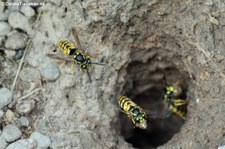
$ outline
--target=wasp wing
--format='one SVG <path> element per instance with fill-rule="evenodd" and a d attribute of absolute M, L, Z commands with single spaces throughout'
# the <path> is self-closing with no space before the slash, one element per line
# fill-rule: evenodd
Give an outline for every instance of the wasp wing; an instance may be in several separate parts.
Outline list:
<path fill-rule="evenodd" d="M 72 33 L 75 41 L 76 47 L 77 45 L 78 50 L 82 51 L 86 51 L 84 50 L 83 49 L 80 43 L 76 29 L 73 27 L 72 29 Z"/>
<path fill-rule="evenodd" d="M 74 59 L 70 57 L 59 56 L 55 54 L 46 54 L 47 57 L 55 59 L 64 60 L 71 62 L 74 62 Z"/>

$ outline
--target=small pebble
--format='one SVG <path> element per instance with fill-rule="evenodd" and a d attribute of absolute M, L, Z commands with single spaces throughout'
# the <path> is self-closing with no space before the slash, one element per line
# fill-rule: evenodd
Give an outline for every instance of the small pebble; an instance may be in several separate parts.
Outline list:
<path fill-rule="evenodd" d="M 19 129 L 19 128 L 14 125 L 10 125 L 12 124 L 8 125 L 4 127 L 3 128 L 2 134 L 6 141 L 7 142 L 12 142 L 18 139 L 22 136 L 22 133 Z"/>
<path fill-rule="evenodd" d="M 0 149 L 5 149 L 5 148 L 7 145 L 7 143 L 4 137 L 3 136 L 2 134 L 0 137 Z"/>
<path fill-rule="evenodd" d="M 225 149 L 225 145 L 221 146 L 219 146 L 218 149 Z"/>
<path fill-rule="evenodd" d="M 42 134 L 38 132 L 33 132 L 30 137 L 32 139 L 36 140 L 37 141 L 38 149 L 46 149 L 50 146 L 51 142 L 49 137 Z"/>
<path fill-rule="evenodd" d="M 34 109 L 35 105 L 35 101 L 33 100 L 25 100 L 21 101 L 17 101 L 19 102 L 16 104 L 16 111 L 21 114 L 28 114 L 29 113 Z"/>
<path fill-rule="evenodd" d="M 25 5 L 21 6 L 21 7 L 20 11 L 27 17 L 31 17 L 35 15 L 35 12 L 33 8 L 28 5 Z"/>
<path fill-rule="evenodd" d="M 11 28 L 9 24 L 5 22 L 0 22 L 0 36 L 7 36 L 7 35 L 11 30 Z"/>
<path fill-rule="evenodd" d="M 14 56 L 13 57 L 14 60 L 18 60 L 21 59 L 24 53 L 24 49 L 20 49 L 16 50 L 16 52 Z"/>
<path fill-rule="evenodd" d="M 31 139 L 20 139 L 22 140 L 17 140 L 17 141 L 9 145 L 6 149 L 37 149 L 37 142 L 35 140 Z"/>
<path fill-rule="evenodd" d="M 29 19 L 20 13 L 18 12 L 11 12 L 9 15 L 8 21 L 10 25 L 14 28 L 18 28 L 26 32 L 31 32 L 31 27 L 29 23 Z"/>
<path fill-rule="evenodd" d="M 56 63 L 51 62 L 49 63 L 45 63 L 43 67 L 42 66 L 41 74 L 43 78 L 50 81 L 54 81 L 55 80 L 59 77 L 60 73 L 58 66 Z"/>
<path fill-rule="evenodd" d="M 186 10 L 187 8 L 187 4 L 183 3 L 181 3 L 180 10 L 180 12 L 182 12 Z"/>
<path fill-rule="evenodd" d="M 214 17 L 210 17 L 209 21 L 213 24 L 218 25 L 219 25 L 219 21 L 215 18 Z"/>
<path fill-rule="evenodd" d="M 16 49 L 14 50 L 19 49 L 25 48 L 27 40 L 27 38 L 26 34 L 22 33 L 15 31 L 17 32 L 14 32 L 8 36 L 8 38 L 5 43 L 5 47 L 11 49 Z"/>
<path fill-rule="evenodd" d="M 5 106 L 9 104 L 12 100 L 12 92 L 6 88 L 1 88 L 0 91 L 0 109 L 1 109 Z"/>
<path fill-rule="evenodd" d="M 4 9 L 4 4 L 5 6 L 4 2 L 0 1 L 0 13 L 2 13 Z"/>
<path fill-rule="evenodd" d="M 56 4 L 54 5 L 60 6 L 61 5 L 61 1 L 63 0 L 50 0 L 50 2 Z"/>
<path fill-rule="evenodd" d="M 0 17 L 0 21 L 7 21 L 8 20 L 9 12 L 7 9 L 5 12 L 0 12 L 1 13 Z"/>
<path fill-rule="evenodd" d="M 27 117 L 21 116 L 19 119 L 20 122 L 22 126 L 28 127 L 29 125 L 29 119 L 28 121 Z"/>
<path fill-rule="evenodd" d="M 8 109 L 5 114 L 7 121 L 8 122 L 12 122 L 14 120 L 15 116 L 15 115 L 12 111 Z"/>

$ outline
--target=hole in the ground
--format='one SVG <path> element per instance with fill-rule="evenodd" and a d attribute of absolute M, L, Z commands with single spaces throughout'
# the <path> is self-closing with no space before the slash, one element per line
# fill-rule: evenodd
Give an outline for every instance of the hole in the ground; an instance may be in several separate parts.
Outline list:
<path fill-rule="evenodd" d="M 138 61 L 134 61 L 129 64 L 127 68 L 127 81 L 123 89 L 122 94 L 130 98 L 131 99 L 146 112 L 148 116 L 147 121 L 148 129 L 140 129 L 135 127 L 131 119 L 127 115 L 122 112 L 119 113 L 119 117 L 121 128 L 121 134 L 127 142 L 133 145 L 133 147 L 144 149 L 154 148 L 163 144 L 170 140 L 174 134 L 178 132 L 184 123 L 186 121 L 176 114 L 171 112 L 163 100 L 165 94 L 164 90 L 166 86 L 176 84 L 183 90 L 180 95 L 175 98 L 178 99 L 184 99 L 186 102 L 186 92 L 187 94 L 189 80 L 186 73 L 181 69 L 176 68 L 175 64 L 169 60 L 170 58 L 161 59 L 156 57 L 144 63 Z"/>

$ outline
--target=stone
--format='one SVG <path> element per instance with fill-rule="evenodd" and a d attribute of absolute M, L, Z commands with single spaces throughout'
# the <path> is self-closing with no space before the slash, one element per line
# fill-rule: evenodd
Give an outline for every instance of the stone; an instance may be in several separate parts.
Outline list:
<path fill-rule="evenodd" d="M 14 56 L 16 52 L 13 50 L 6 50 L 4 51 L 7 58 L 13 58 L 13 56 Z"/>
<path fill-rule="evenodd" d="M 21 139 L 9 145 L 6 149 L 36 149 L 37 147 L 37 142 L 33 139 Z"/>
<path fill-rule="evenodd" d="M 29 121 L 27 117 L 23 116 L 22 115 L 19 119 L 20 122 L 22 126 L 28 127 L 29 125 Z"/>
<path fill-rule="evenodd" d="M 12 92 L 6 88 L 2 88 L 1 90 L 0 88 L 0 109 L 1 109 L 5 106 L 9 104 L 12 100 Z"/>
<path fill-rule="evenodd" d="M 3 128 L 2 134 L 6 141 L 7 142 L 12 142 L 18 139 L 22 136 L 22 132 L 19 130 L 19 128 L 14 125 L 10 124 L 4 127 Z"/>
<path fill-rule="evenodd" d="M 209 21 L 213 24 L 218 25 L 219 25 L 219 21 L 214 17 L 210 17 Z"/>
<path fill-rule="evenodd" d="M 50 138 L 49 137 L 42 134 L 38 132 L 33 132 L 30 137 L 32 139 L 33 139 L 37 141 L 37 145 L 38 145 L 37 149 L 46 149 L 50 146 L 51 142 Z"/>
<path fill-rule="evenodd" d="M 12 122 L 14 120 L 15 116 L 15 115 L 12 111 L 8 109 L 5 114 L 5 116 L 7 120 L 7 122 Z"/>
<path fill-rule="evenodd" d="M 26 34 L 15 31 L 16 32 L 11 32 L 13 33 L 9 35 L 8 38 L 5 43 L 5 47 L 9 49 L 16 49 L 14 50 L 18 49 L 25 48 L 27 40 L 27 38 Z"/>
<path fill-rule="evenodd" d="M 7 35 L 11 30 L 11 28 L 9 24 L 5 22 L 0 22 L 0 36 L 7 36 Z"/>
<path fill-rule="evenodd" d="M 8 20 L 9 12 L 7 9 L 5 12 L 0 12 L 1 13 L 0 17 L 0 21 L 7 21 Z"/>
<path fill-rule="evenodd" d="M 7 143 L 4 137 L 1 135 L 0 138 L 0 149 L 4 149 L 7 145 Z"/>
<path fill-rule="evenodd" d="M 225 149 L 225 145 L 221 146 L 219 146 L 218 149 Z"/>
<path fill-rule="evenodd" d="M 8 21 L 10 25 L 14 28 L 18 28 L 26 32 L 31 32 L 31 26 L 29 22 L 29 19 L 19 12 L 11 12 L 9 15 Z"/>
<path fill-rule="evenodd" d="M 22 58 L 23 55 L 25 50 L 23 49 L 19 49 L 17 50 L 16 51 L 16 52 L 14 56 L 13 57 L 14 60 L 18 60 Z"/>
<path fill-rule="evenodd" d="M 16 111 L 21 114 L 28 114 L 29 113 L 34 109 L 35 105 L 35 101 L 33 100 L 20 100 L 22 101 L 18 101 L 18 103 L 16 105 Z"/>
<path fill-rule="evenodd" d="M 31 17 L 35 15 L 35 12 L 33 8 L 28 5 L 25 5 L 21 6 L 21 7 L 20 11 L 27 17 Z"/>
<path fill-rule="evenodd" d="M 41 70 L 41 74 L 43 78 L 50 81 L 54 81 L 55 80 L 60 76 L 60 72 L 57 64 L 52 62 L 47 63 L 47 61 L 42 68 Z"/>

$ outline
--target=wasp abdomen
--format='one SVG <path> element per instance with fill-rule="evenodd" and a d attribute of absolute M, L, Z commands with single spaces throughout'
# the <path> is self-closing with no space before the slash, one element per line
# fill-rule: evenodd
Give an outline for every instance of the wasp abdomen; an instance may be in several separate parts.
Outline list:
<path fill-rule="evenodd" d="M 123 96 L 118 99 L 118 101 L 120 106 L 124 112 L 125 113 L 131 118 L 136 127 L 143 128 L 141 129 L 146 129 L 147 127 L 147 120 L 146 113 L 130 99 L 127 97 Z"/>
<path fill-rule="evenodd" d="M 74 55 L 77 49 L 75 48 L 77 47 L 73 46 L 75 45 L 65 40 L 61 40 L 59 43 L 59 46 L 64 54 L 69 55 Z"/>

